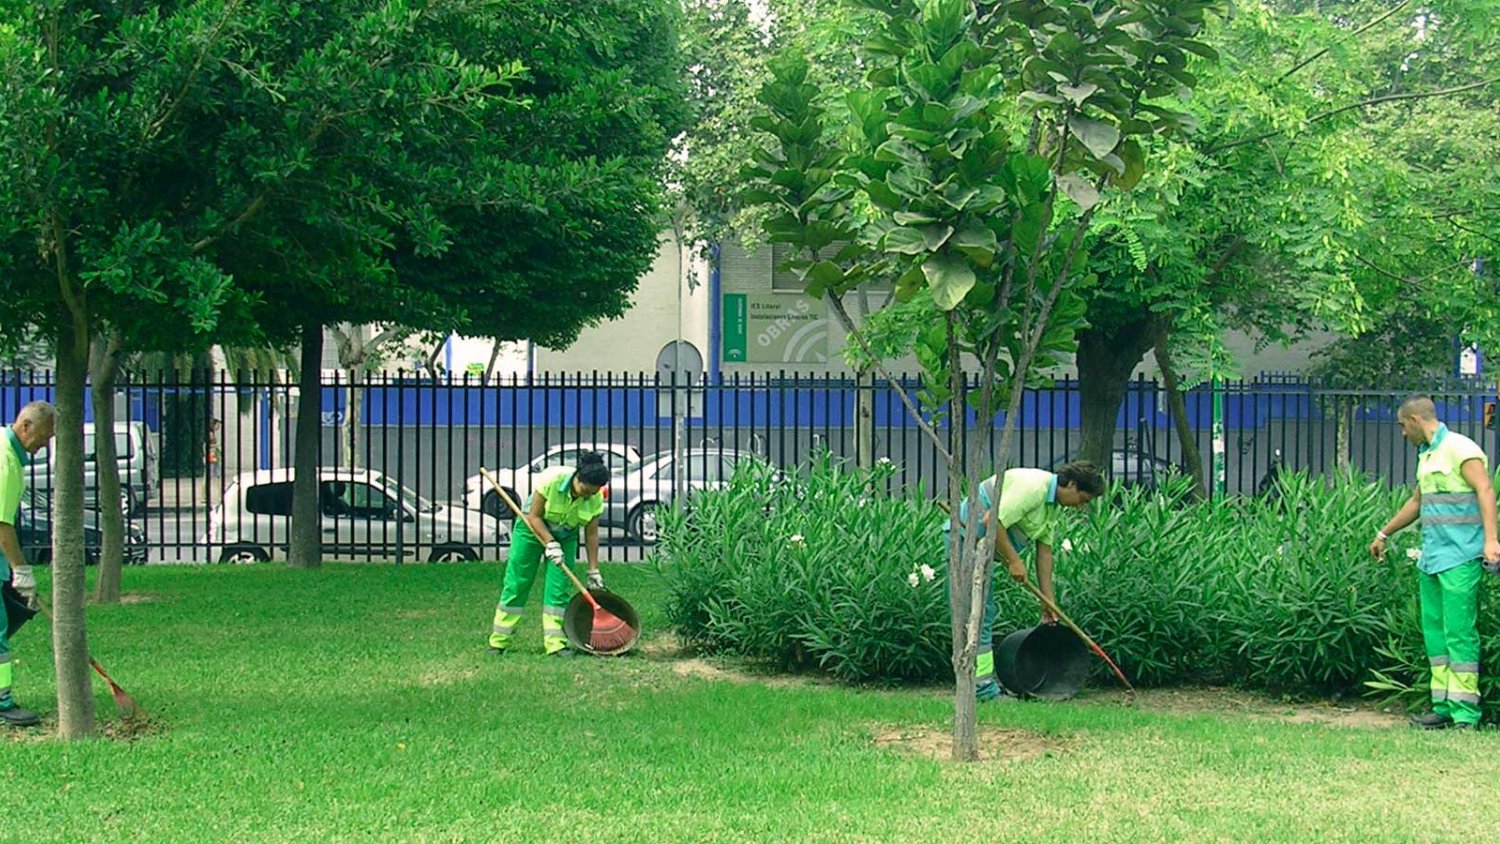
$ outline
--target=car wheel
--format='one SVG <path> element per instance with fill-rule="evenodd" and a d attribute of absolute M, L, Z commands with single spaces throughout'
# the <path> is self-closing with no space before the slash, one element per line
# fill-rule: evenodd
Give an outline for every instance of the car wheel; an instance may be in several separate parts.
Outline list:
<path fill-rule="evenodd" d="M 269 560 L 269 554 L 262 547 L 251 545 L 238 545 L 227 547 L 223 552 L 220 559 L 220 563 L 243 564 L 265 562 Z"/>
<path fill-rule="evenodd" d="M 478 559 L 478 555 L 472 548 L 465 546 L 440 546 L 433 549 L 427 561 L 434 563 L 472 562 Z"/>
<path fill-rule="evenodd" d="M 485 493 L 482 498 L 480 507 L 480 511 L 485 514 L 497 518 L 501 518 L 505 515 L 508 515 L 499 496 L 495 491 L 492 490 Z"/>
<path fill-rule="evenodd" d="M 627 520 L 627 530 L 631 538 L 641 543 L 652 544 L 658 541 L 658 533 L 655 512 L 658 505 L 654 502 L 647 502 L 639 505 L 631 512 Z"/>

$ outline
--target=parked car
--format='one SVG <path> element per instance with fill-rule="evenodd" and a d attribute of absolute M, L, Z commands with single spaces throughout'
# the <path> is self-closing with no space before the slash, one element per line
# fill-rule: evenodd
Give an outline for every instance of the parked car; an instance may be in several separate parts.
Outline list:
<path fill-rule="evenodd" d="M 576 466 L 581 455 L 588 451 L 599 451 L 614 476 L 618 477 L 641 461 L 641 455 L 633 446 L 617 443 L 566 443 L 550 447 L 521 467 L 496 469 L 491 471 L 496 481 L 519 506 L 526 507 L 532 495 L 532 478 L 545 469 L 560 465 Z M 474 474 L 465 481 L 464 506 L 504 520 L 513 519 L 513 514 L 482 474 Z"/>
<path fill-rule="evenodd" d="M 325 467 L 319 469 L 320 528 L 324 551 L 332 557 L 375 556 L 408 557 L 436 562 L 477 560 L 485 548 L 509 542 L 509 528 L 497 519 L 474 510 L 439 505 L 425 499 L 379 472 Z M 290 541 L 295 469 L 281 469 L 242 474 L 232 480 L 210 514 L 206 546 L 218 550 L 220 562 L 261 562 L 286 549 Z"/>
<path fill-rule="evenodd" d="M 624 528 L 630 537 L 640 542 L 653 543 L 658 539 L 654 513 L 658 507 L 670 504 L 674 497 L 674 468 L 676 464 L 673 452 L 666 451 L 650 456 L 612 482 L 608 490 L 605 513 L 601 518 L 601 527 Z M 700 490 L 719 488 L 740 469 L 750 464 L 765 465 L 765 460 L 751 452 L 709 447 L 686 449 L 681 456 L 684 466 L 683 488 L 687 495 Z"/>
<path fill-rule="evenodd" d="M 135 421 L 128 423 L 117 423 L 115 433 L 118 470 L 121 485 L 120 506 L 126 516 L 136 515 L 154 497 L 159 481 L 159 459 L 151 433 L 144 422 Z M 39 451 L 29 472 L 28 485 L 31 497 L 38 507 L 46 508 L 54 487 L 55 444 L 50 444 Z M 87 423 L 84 427 L 84 497 L 86 507 L 97 509 L 98 472 L 95 456 L 95 426 Z"/>
<path fill-rule="evenodd" d="M 1144 453 L 1131 449 L 1115 449 L 1110 452 L 1109 462 L 1104 468 L 1107 479 L 1121 482 L 1122 486 L 1155 489 L 1159 482 L 1180 469 L 1168 461 L 1148 453 Z M 1078 457 L 1074 457 L 1057 462 L 1053 467 L 1054 471 L 1063 464 Z"/>
<path fill-rule="evenodd" d="M 28 506 L 23 502 L 17 527 L 18 536 L 24 557 L 36 565 L 49 565 L 52 558 L 52 522 L 50 512 L 44 508 Z M 103 546 L 103 527 L 99 513 L 85 510 L 83 514 L 85 560 L 87 564 L 98 564 Z M 122 546 L 123 560 L 126 564 L 145 564 L 147 555 L 147 545 L 145 535 L 141 527 L 126 522 Z"/>

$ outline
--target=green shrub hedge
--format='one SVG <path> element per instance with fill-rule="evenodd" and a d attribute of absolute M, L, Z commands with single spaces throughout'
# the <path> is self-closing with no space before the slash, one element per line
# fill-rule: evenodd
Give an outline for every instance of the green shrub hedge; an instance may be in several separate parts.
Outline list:
<path fill-rule="evenodd" d="M 1368 558 L 1367 543 L 1408 494 L 1376 484 L 1289 475 L 1274 497 L 1191 502 L 1188 484 L 1174 479 L 1155 491 L 1117 489 L 1083 513 L 1069 512 L 1056 552 L 1058 601 L 1115 659 L 1137 685 L 1224 684 L 1294 694 L 1339 694 L 1372 690 L 1403 694 L 1415 706 L 1425 700 L 1426 665 L 1417 617 L 1416 530 L 1395 537 L 1384 565 Z M 695 647 L 767 660 L 788 668 L 819 668 L 850 681 L 941 681 L 951 678 L 942 512 L 926 498 L 888 495 L 891 466 L 861 472 L 826 458 L 784 475 L 767 469 L 739 472 L 725 489 L 695 494 L 690 509 L 661 515 L 660 567 L 670 580 L 668 618 L 686 642 Z M 996 587 L 1000 609 L 996 636 L 1038 622 L 1036 602 L 1000 574 Z M 1500 669 L 1500 579 L 1486 577 L 1481 618 L 1485 663 Z M 1500 685 L 1492 672 L 1482 681 L 1487 701 L 1500 702 Z"/>

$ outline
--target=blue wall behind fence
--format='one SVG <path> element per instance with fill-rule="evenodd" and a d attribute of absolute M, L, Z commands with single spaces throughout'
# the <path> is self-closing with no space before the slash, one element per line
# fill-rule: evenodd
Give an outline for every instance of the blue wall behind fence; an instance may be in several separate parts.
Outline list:
<path fill-rule="evenodd" d="M 364 423 L 377 426 L 536 426 L 596 428 L 653 426 L 671 421 L 673 391 L 654 387 L 578 386 L 446 385 L 416 382 L 365 387 Z M 853 427 L 857 392 L 852 386 L 831 386 L 805 381 L 779 386 L 728 385 L 700 390 L 686 415 L 705 427 Z M 1252 383 L 1232 385 L 1223 395 L 1227 429 L 1256 429 L 1274 421 L 1321 420 L 1333 411 L 1304 385 Z M 1026 392 L 1021 407 L 1021 425 L 1026 428 L 1080 428 L 1080 398 L 1075 382 L 1068 381 L 1051 390 Z M 1149 382 L 1132 382 L 1117 418 L 1117 428 L 1132 429 L 1143 420 L 1148 424 L 1167 418 L 1166 394 Z M 133 387 L 127 390 L 129 417 L 160 431 L 162 403 L 167 395 L 202 391 L 194 388 Z M 52 386 L 10 383 L 0 386 L 0 415 L 9 420 L 27 401 L 54 399 Z M 894 389 L 874 389 L 875 425 L 886 428 L 916 427 Z M 1479 393 L 1438 402 L 1440 417 L 1456 423 L 1480 420 L 1487 397 Z M 1185 398 L 1190 425 L 1201 429 L 1210 426 L 1212 395 L 1206 386 L 1189 391 Z M 341 424 L 348 395 L 341 387 L 324 387 L 324 425 Z M 212 413 L 233 412 L 236 388 L 213 387 L 211 399 Z M 1394 403 L 1356 409 L 1356 420 L 1394 422 Z M 93 421 L 92 396 L 85 395 L 85 422 Z M 687 406 L 685 392 L 679 392 L 677 401 Z M 996 425 L 1004 421 L 1004 414 L 996 414 Z M 917 387 L 908 387 L 915 399 Z"/>

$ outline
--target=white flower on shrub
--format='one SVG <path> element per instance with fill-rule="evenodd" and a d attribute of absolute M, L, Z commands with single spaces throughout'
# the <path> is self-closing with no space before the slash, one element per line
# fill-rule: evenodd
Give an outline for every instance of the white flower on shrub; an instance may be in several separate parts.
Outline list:
<path fill-rule="evenodd" d="M 932 582 L 935 578 L 936 572 L 931 566 L 924 564 L 920 566 L 920 572 L 923 579 L 928 582 Z"/>
<path fill-rule="evenodd" d="M 789 540 L 789 544 L 799 546 L 805 546 L 806 542 L 804 536 L 800 534 L 793 534 Z"/>
<path fill-rule="evenodd" d="M 888 457 L 882 456 L 877 461 L 877 465 L 886 466 L 891 465 L 893 461 Z"/>
<path fill-rule="evenodd" d="M 914 588 L 918 586 L 920 581 L 918 573 L 914 571 L 908 575 L 907 581 L 910 587 Z"/>
<path fill-rule="evenodd" d="M 1407 550 L 1406 555 L 1408 559 L 1414 562 L 1420 561 L 1422 556 L 1422 552 L 1420 548 L 1411 548 Z"/>
<path fill-rule="evenodd" d="M 1071 552 L 1074 547 L 1070 539 L 1065 538 L 1061 544 L 1061 549 L 1065 552 Z"/>
<path fill-rule="evenodd" d="M 865 497 L 862 497 L 857 500 L 857 507 L 862 508 L 866 507 L 869 503 L 869 499 Z"/>

